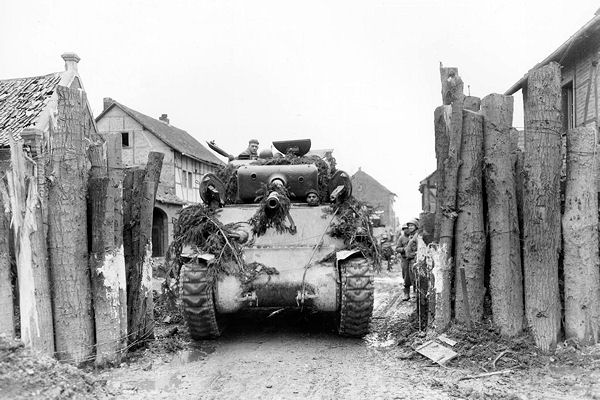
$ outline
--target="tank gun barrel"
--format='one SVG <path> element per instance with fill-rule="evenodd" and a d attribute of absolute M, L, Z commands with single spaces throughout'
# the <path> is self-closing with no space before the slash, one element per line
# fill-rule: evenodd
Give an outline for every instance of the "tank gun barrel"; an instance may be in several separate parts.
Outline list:
<path fill-rule="evenodd" d="M 208 146 L 214 151 L 223 156 L 228 158 L 229 160 L 233 160 L 234 158 L 234 156 L 230 154 L 229 153 L 218 146 L 216 144 L 214 140 L 210 141 L 207 141 Z"/>
<path fill-rule="evenodd" d="M 279 208 L 280 206 L 280 199 L 278 194 L 276 191 L 272 191 L 268 196 L 266 202 L 267 207 L 273 210 Z"/>

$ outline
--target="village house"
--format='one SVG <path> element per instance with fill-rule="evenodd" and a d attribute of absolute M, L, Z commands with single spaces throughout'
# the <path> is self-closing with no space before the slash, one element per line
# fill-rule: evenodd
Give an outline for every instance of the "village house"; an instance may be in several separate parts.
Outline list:
<path fill-rule="evenodd" d="M 207 173 L 213 173 L 224 164 L 221 160 L 184 130 L 171 125 L 167 114 L 162 114 L 157 120 L 130 108 L 110 98 L 104 98 L 103 111 L 95 120 L 101 134 L 119 134 L 121 138 L 123 163 L 125 167 L 145 165 L 151 151 L 164 153 L 163 164 L 153 217 L 152 241 L 153 245 L 153 256 L 157 257 L 164 256 L 173 232 L 173 220 L 184 204 L 200 203 L 199 183 L 202 176 Z"/>
<path fill-rule="evenodd" d="M 598 127 L 600 106 L 598 99 L 599 86 L 598 75 L 600 71 L 599 61 L 600 57 L 600 13 L 596 11 L 596 15 L 565 42 L 543 60 L 532 68 L 536 68 L 554 61 L 562 65 L 562 100 L 563 126 L 565 130 L 581 126 L 589 126 Z M 527 81 L 527 74 L 506 91 L 505 95 L 512 95 L 521 89 L 525 98 Z"/>
<path fill-rule="evenodd" d="M 378 218 L 374 223 L 380 227 L 384 227 L 386 231 L 395 232 L 397 227 L 395 213 L 393 207 L 397 195 L 388 189 L 374 178 L 365 172 L 359 167 L 358 171 L 351 177 L 354 197 L 361 201 L 367 202 L 375 208 L 375 213 Z"/>
<path fill-rule="evenodd" d="M 436 170 L 421 181 L 419 185 L 419 191 L 421 192 L 422 208 L 422 212 L 427 213 L 435 213 L 437 204 L 436 200 L 437 192 L 437 185 L 438 175 Z"/>
<path fill-rule="evenodd" d="M 80 58 L 76 53 L 66 53 L 62 55 L 65 64 L 65 71 L 34 77 L 0 80 L 0 148 L 4 149 L 0 153 L 3 160 L 9 159 L 9 134 L 16 140 L 24 139 L 25 145 L 30 146 L 36 141 L 41 145 L 47 144 L 52 130 L 56 129 L 58 119 L 65 117 L 60 113 L 65 110 L 59 109 L 59 95 L 57 87 L 61 87 L 76 90 L 83 106 L 79 111 L 81 115 L 77 116 L 84 124 L 87 134 L 91 135 L 97 132 L 91 109 L 87 100 L 77 66 Z"/>

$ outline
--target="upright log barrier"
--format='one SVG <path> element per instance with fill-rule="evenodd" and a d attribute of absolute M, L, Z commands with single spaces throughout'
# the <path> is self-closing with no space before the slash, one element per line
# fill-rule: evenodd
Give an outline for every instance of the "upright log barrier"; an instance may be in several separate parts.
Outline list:
<path fill-rule="evenodd" d="M 122 158 L 122 151 L 121 134 L 107 134 L 106 141 L 106 152 L 107 164 L 114 209 L 113 215 L 114 231 L 114 249 L 112 256 L 115 264 L 119 264 L 123 266 L 122 271 L 122 275 L 119 275 L 119 320 L 120 324 L 119 328 L 121 341 L 120 346 L 121 351 L 125 350 L 127 346 L 128 329 L 127 310 L 127 293 L 126 289 L 125 262 L 123 239 L 123 182 L 124 178 Z"/>
<path fill-rule="evenodd" d="M 2 184 L 3 203 L 10 204 L 13 229 L 19 293 L 19 304 L 21 331 L 21 339 L 26 346 L 43 353 L 50 355 L 54 354 L 55 347 L 54 343 L 52 309 L 50 298 L 50 284 L 48 266 L 45 230 L 44 230 L 41 204 L 37 189 L 36 178 L 37 167 L 31 159 L 27 159 L 22 149 L 22 143 L 15 142 L 11 135 L 8 135 L 10 140 L 11 160 L 11 168 L 7 175 L 7 188 Z"/>
<path fill-rule="evenodd" d="M 0 195 L 0 335 L 3 334 L 10 338 L 15 338 L 14 309 L 15 296 L 13 294 L 12 282 L 11 259 L 9 244 L 10 230 L 10 199 L 4 188 L 4 183 L 0 181 L 0 194 L 4 191 L 4 195 Z M 9 163 L 0 162 L 0 179 L 4 181 L 4 176 L 6 172 L 4 165 Z"/>
<path fill-rule="evenodd" d="M 452 279 L 451 275 L 453 263 L 452 259 L 454 239 L 454 227 L 457 214 L 457 189 L 459 162 L 461 147 L 463 109 L 465 97 L 463 93 L 463 83 L 456 68 L 448 68 L 440 67 L 440 71 L 442 86 L 442 97 L 444 104 L 451 106 L 448 154 L 445 161 L 443 193 L 440 193 L 440 199 L 441 215 L 439 241 L 442 253 L 439 266 L 443 268 L 439 271 L 441 275 L 441 292 L 436 303 L 435 325 L 437 330 L 445 330 L 451 321 L 451 295 Z"/>
<path fill-rule="evenodd" d="M 429 305 L 429 325 L 443 331 L 450 322 L 451 318 L 451 256 L 447 245 L 439 246 L 435 255 L 434 267 L 431 274 L 433 281 L 431 285 Z M 434 220 L 433 240 L 440 244 L 441 228 L 444 210 L 442 208 L 442 199 L 446 191 L 446 164 L 450 143 L 450 124 L 452 108 L 450 105 L 443 105 L 436 108 L 434 113 L 435 143 L 437 166 L 437 192 L 436 211 Z"/>
<path fill-rule="evenodd" d="M 477 322 L 482 319 L 485 289 L 484 282 L 484 269 L 486 245 L 485 241 L 482 184 L 483 150 L 483 118 L 481 114 L 463 109 L 461 156 L 461 164 L 458 176 L 457 199 L 457 217 L 455 227 L 455 271 L 456 283 L 460 278 L 461 285 L 456 285 L 455 298 L 455 317 L 458 322 L 465 323 Z"/>
<path fill-rule="evenodd" d="M 91 297 L 90 273 L 88 263 L 88 234 L 86 221 L 87 203 L 87 157 L 86 150 L 90 127 L 83 111 L 86 103 L 85 93 L 57 85 L 59 115 L 63 116 L 58 122 L 58 127 L 52 134 L 52 145 L 47 173 L 48 185 L 48 250 L 51 266 L 52 294 L 56 350 L 58 359 L 78 364 L 89 360 L 92 355 L 94 347 L 94 320 Z"/>
<path fill-rule="evenodd" d="M 450 121 L 452 109 L 450 105 L 443 105 L 436 108 L 434 112 L 435 145 L 436 159 L 436 178 L 437 176 L 436 185 L 437 196 L 434 229 L 434 241 L 439 243 L 442 217 L 441 194 L 445 192 L 445 171 L 446 167 L 445 162 L 448 156 L 449 144 Z"/>
<path fill-rule="evenodd" d="M 504 336 L 515 336 L 523 330 L 523 297 L 521 251 L 517 206 L 516 186 L 514 176 L 514 161 L 511 157 L 511 130 L 513 111 L 513 97 L 497 94 L 491 94 L 482 99 L 482 111 L 484 118 L 484 164 L 490 256 L 490 285 L 493 320 Z"/>
<path fill-rule="evenodd" d="M 156 152 L 151 152 L 145 169 L 138 168 L 129 170 L 125 173 L 124 188 L 124 239 L 127 282 L 129 343 L 140 343 L 153 338 L 154 332 L 152 286 L 152 271 L 151 258 L 152 250 L 151 235 L 153 210 L 164 154 Z"/>
<path fill-rule="evenodd" d="M 569 131 L 567 135 L 567 174 L 564 213 L 562 220 L 563 232 L 564 254 L 565 334 L 567 339 L 575 339 L 582 344 L 596 344 L 599 338 L 600 320 L 600 264 L 598 248 L 598 196 L 596 186 L 596 133 L 594 127 L 579 127 Z"/>
<path fill-rule="evenodd" d="M 114 209 L 115 191 L 108 176 L 107 166 L 104 151 L 104 144 L 90 146 L 89 153 L 92 167 L 89 182 L 89 203 L 88 207 L 91 217 L 91 243 L 90 264 L 95 323 L 96 353 L 95 363 L 99 366 L 110 364 L 114 365 L 120 363 L 122 347 L 121 341 L 122 337 L 120 315 L 122 307 L 120 294 L 125 284 L 125 268 L 124 259 L 118 256 L 118 251 L 115 247 L 114 238 Z"/>
<path fill-rule="evenodd" d="M 529 72 L 525 105 L 525 134 L 523 217 L 524 225 L 523 261 L 524 265 L 525 299 L 525 314 L 537 345 L 544 351 L 555 349 L 560 331 L 560 311 L 558 281 L 558 260 L 561 243 L 560 184 L 560 175 L 562 163 L 561 150 L 561 133 L 562 129 L 561 110 L 561 78 L 559 65 L 553 62 Z"/>

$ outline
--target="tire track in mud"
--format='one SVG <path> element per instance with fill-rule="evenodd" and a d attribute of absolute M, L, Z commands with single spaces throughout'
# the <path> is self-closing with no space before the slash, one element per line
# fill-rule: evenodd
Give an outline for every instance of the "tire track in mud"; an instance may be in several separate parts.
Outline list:
<path fill-rule="evenodd" d="M 247 315 L 232 323 L 229 330 L 218 340 L 197 342 L 184 351 L 190 357 L 168 354 L 155 355 L 151 369 L 144 368 L 147 358 L 137 364 L 107 372 L 109 384 L 120 385 L 124 393 L 118 398 L 129 399 L 207 400 L 218 399 L 384 399 L 515 398 L 537 399 L 548 398 L 587 398 L 586 393 L 599 394 L 600 384 L 586 389 L 588 383 L 598 379 L 599 372 L 593 372 L 589 377 L 568 386 L 563 385 L 565 373 L 548 374 L 544 369 L 517 371 L 514 375 L 459 382 L 459 378 L 473 372 L 454 368 L 441 368 L 418 356 L 405 359 L 406 349 L 396 345 L 397 327 L 405 321 L 414 308 L 414 302 L 402 302 L 400 298 L 393 307 L 388 308 L 390 302 L 402 289 L 401 274 L 384 272 L 375 277 L 375 309 L 370 334 L 363 340 L 341 338 L 334 333 L 334 326 L 319 321 L 308 324 L 305 317 L 297 313 L 283 312 L 272 318 L 267 318 Z"/>

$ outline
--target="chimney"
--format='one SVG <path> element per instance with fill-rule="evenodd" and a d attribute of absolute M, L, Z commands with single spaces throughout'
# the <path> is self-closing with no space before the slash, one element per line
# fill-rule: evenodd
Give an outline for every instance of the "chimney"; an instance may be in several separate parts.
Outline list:
<path fill-rule="evenodd" d="M 162 114 L 159 118 L 159 120 L 165 122 L 167 124 L 169 124 L 169 119 L 167 115 L 168 114 Z"/>
<path fill-rule="evenodd" d="M 77 54 L 73 53 L 65 53 L 61 55 L 61 56 L 65 62 L 65 70 L 68 71 L 73 71 L 77 73 L 78 72 L 77 67 L 78 62 L 80 61 L 80 58 Z"/>
<path fill-rule="evenodd" d="M 109 97 L 105 97 L 104 99 L 103 97 L 103 111 L 109 108 L 112 103 L 113 105 L 114 100 L 113 99 Z"/>

